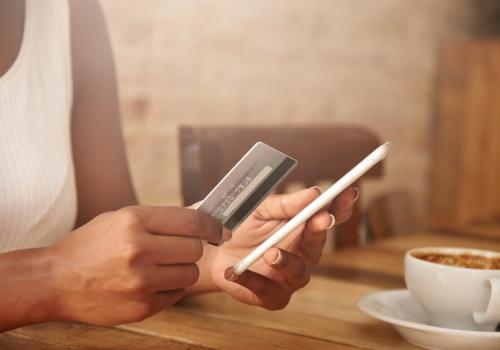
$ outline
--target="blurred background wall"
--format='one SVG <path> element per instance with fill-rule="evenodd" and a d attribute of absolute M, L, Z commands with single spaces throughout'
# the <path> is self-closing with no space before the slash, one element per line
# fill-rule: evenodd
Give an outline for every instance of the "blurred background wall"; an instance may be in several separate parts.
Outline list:
<path fill-rule="evenodd" d="M 429 186 L 434 83 L 439 46 L 443 40 L 466 35 L 476 12 L 470 11 L 470 2 L 463 0 L 255 0 L 251 1 L 239 0 L 101 0 L 111 34 L 118 71 L 125 135 L 134 181 L 142 202 L 152 204 L 179 204 L 180 200 L 177 137 L 177 128 L 180 124 L 297 125 L 340 123 L 364 125 L 376 131 L 382 139 L 393 141 L 396 147 L 388 162 L 383 180 L 364 184 L 365 201 L 385 190 L 406 189 L 414 195 L 419 217 L 424 217 Z"/>

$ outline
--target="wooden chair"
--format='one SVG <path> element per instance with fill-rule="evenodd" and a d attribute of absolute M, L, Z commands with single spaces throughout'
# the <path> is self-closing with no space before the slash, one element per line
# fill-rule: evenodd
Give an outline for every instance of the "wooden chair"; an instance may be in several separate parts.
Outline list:
<path fill-rule="evenodd" d="M 392 191 L 378 196 L 369 203 L 366 214 L 367 216 L 367 223 L 368 239 L 373 241 L 396 236 L 411 233 L 417 227 L 414 204 L 410 194 L 406 191 Z"/>
<path fill-rule="evenodd" d="M 249 148 L 258 141 L 262 141 L 299 160 L 299 165 L 283 182 L 277 189 L 276 193 L 283 193 L 289 185 L 299 183 L 306 187 L 315 185 L 325 180 L 331 181 L 339 178 L 380 144 L 379 138 L 366 128 L 351 126 L 324 126 L 311 127 L 243 127 L 239 126 L 223 127 L 202 127 L 180 126 L 180 160 L 182 191 L 182 197 L 185 205 L 191 204 L 202 199 L 234 165 Z M 359 230 L 362 217 L 358 200 L 351 220 L 336 228 L 335 246 L 357 245 L 360 241 Z M 382 163 L 368 171 L 363 178 L 377 178 L 382 176 Z"/>

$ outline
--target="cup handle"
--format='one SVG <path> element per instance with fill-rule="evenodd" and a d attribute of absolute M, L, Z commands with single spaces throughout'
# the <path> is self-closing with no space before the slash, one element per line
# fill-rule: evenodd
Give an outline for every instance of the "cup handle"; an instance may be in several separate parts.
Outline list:
<path fill-rule="evenodd" d="M 472 314 L 476 323 L 483 324 L 494 323 L 500 321 L 500 277 L 489 277 L 486 282 L 490 286 L 491 292 L 489 301 L 487 307 L 485 311 L 477 311 Z"/>

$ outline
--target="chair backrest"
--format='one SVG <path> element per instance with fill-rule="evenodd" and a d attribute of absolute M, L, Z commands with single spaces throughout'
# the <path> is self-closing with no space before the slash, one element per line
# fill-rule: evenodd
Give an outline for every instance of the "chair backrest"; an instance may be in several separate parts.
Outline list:
<path fill-rule="evenodd" d="M 366 128 L 351 126 L 280 127 L 249 127 L 233 126 L 229 127 L 207 126 L 196 127 L 188 126 L 180 126 L 180 151 L 182 195 L 185 205 L 201 200 L 251 147 L 256 141 L 261 141 L 299 160 L 299 165 L 283 182 L 277 189 L 276 193 L 282 193 L 288 185 L 298 183 L 306 187 L 315 185 L 324 181 L 332 181 L 338 179 L 380 144 L 379 138 Z M 351 220 L 337 228 L 335 246 L 355 245 L 359 243 L 359 230 L 361 219 L 359 206 L 357 203 Z M 369 171 L 364 177 L 378 178 L 382 176 L 382 163 Z"/>
<path fill-rule="evenodd" d="M 410 194 L 406 191 L 392 191 L 378 196 L 369 203 L 367 211 L 367 218 L 368 238 L 372 240 L 377 240 L 410 233 L 414 231 L 417 225 L 414 205 Z"/>

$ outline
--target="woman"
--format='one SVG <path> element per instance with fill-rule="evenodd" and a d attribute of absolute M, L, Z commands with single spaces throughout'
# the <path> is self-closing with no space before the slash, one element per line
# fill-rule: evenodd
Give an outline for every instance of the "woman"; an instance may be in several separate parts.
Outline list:
<path fill-rule="evenodd" d="M 233 235 L 230 241 L 219 247 L 204 245 L 201 240 L 220 241 L 222 229 L 206 215 L 189 208 L 139 206 L 130 180 L 121 134 L 113 62 L 103 16 L 96 1 L 81 0 L 68 2 L 60 0 L 0 0 L 0 253 L 0 330 L 51 320 L 73 320 L 102 325 L 111 325 L 140 320 L 175 303 L 184 296 L 212 291 L 223 291 L 243 302 L 273 310 L 285 307 L 293 292 L 308 283 L 309 267 L 318 263 L 328 227 L 346 220 L 358 195 L 357 189 L 350 188 L 335 200 L 331 209 L 335 217 L 325 210 L 318 213 L 278 248 L 270 249 L 252 269 L 239 276 L 233 275 L 231 267 L 277 228 L 320 194 L 317 188 L 310 188 L 292 194 L 270 196 Z"/>

